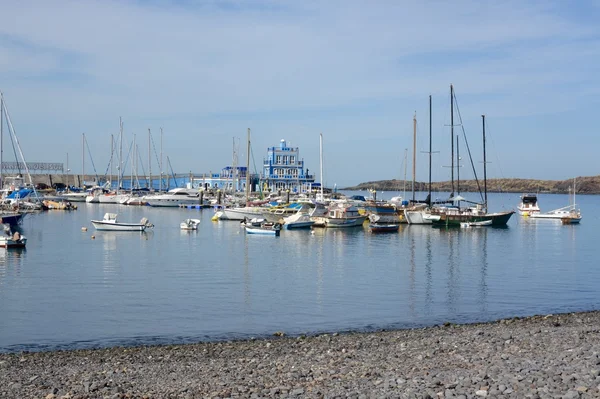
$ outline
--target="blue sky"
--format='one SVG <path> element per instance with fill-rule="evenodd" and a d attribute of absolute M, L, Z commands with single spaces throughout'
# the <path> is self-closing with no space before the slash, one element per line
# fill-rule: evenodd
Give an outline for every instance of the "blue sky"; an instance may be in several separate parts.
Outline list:
<path fill-rule="evenodd" d="M 142 153 L 147 154 L 147 128 L 151 128 L 158 146 L 160 126 L 164 129 L 163 150 L 176 173 L 217 171 L 232 161 L 232 138 L 241 140 L 240 163 L 244 164 L 246 128 L 251 128 L 254 162 L 259 168 L 267 148 L 284 139 L 298 147 L 311 172 L 319 171 L 319 132 L 324 134 L 325 184 L 343 186 L 404 176 L 404 149 L 409 148 L 408 178 L 411 174 L 412 120 L 415 111 L 418 119 L 417 180 L 426 181 L 429 122 L 428 95 L 433 98 L 434 180 L 449 180 L 450 144 L 449 84 L 454 85 L 466 134 L 477 166 L 481 166 L 481 114 L 487 115 L 489 177 L 557 179 L 600 174 L 596 161 L 600 140 L 595 116 L 600 108 L 600 79 L 597 71 L 600 60 L 600 1 L 525 1 L 324 1 L 54 1 L 7 2 L 3 3 L 0 27 L 0 85 L 27 161 L 66 162 L 67 152 L 71 171 L 81 172 L 81 135 L 85 132 L 98 173 L 103 174 L 108 164 L 111 134 L 118 135 L 119 117 L 123 117 L 125 149 L 136 134 Z M 471 177 L 466 160 L 460 176 Z M 86 172 L 91 172 L 88 154 Z"/>

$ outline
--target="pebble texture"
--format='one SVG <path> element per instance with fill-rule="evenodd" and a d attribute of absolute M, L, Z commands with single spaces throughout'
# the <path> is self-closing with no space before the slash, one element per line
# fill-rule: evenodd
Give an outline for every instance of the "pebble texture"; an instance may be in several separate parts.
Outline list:
<path fill-rule="evenodd" d="M 304 337 L 287 337 L 279 333 L 271 339 L 165 346 L 9 354 L 0 354 L 0 398 L 255 398 L 567 398 L 600 398 L 600 312 L 590 312 L 503 320 L 487 324 L 453 325 L 447 324 L 430 328 L 366 333 L 332 334 Z"/>

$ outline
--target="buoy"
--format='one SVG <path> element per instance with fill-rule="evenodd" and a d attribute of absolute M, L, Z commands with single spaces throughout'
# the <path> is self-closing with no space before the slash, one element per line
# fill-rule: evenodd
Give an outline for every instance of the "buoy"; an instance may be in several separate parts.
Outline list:
<path fill-rule="evenodd" d="M 216 215 L 212 217 L 211 220 L 212 221 L 218 221 L 218 215 L 217 217 Z"/>
<path fill-rule="evenodd" d="M 84 232 L 88 231 L 87 230 L 87 227 L 83 227 L 80 229 Z"/>
<path fill-rule="evenodd" d="M 95 235 L 93 235 L 92 234 L 91 239 L 95 239 Z"/>

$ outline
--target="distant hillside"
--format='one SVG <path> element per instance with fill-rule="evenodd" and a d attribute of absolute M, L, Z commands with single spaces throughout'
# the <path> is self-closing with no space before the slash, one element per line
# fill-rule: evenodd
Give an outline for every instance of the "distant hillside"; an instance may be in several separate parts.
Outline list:
<path fill-rule="evenodd" d="M 487 186 L 489 192 L 505 192 L 524 193 L 528 192 L 533 193 L 541 192 L 548 193 L 568 193 L 573 184 L 573 180 L 556 180 L 514 179 L 508 178 L 506 179 L 488 179 Z M 343 190 L 366 190 L 373 189 L 379 191 L 403 191 L 404 180 L 393 180 L 388 180 L 374 181 L 361 183 L 356 186 L 344 188 Z M 592 176 L 588 177 L 576 177 L 576 192 L 583 194 L 600 194 L 600 176 Z M 460 192 L 477 192 L 478 188 L 475 180 L 460 180 Z M 451 184 L 449 180 L 442 182 L 432 182 L 432 191 L 439 192 L 451 192 Z M 415 191 L 428 191 L 428 183 L 424 182 L 415 182 Z M 406 181 L 406 191 L 412 190 L 412 181 Z M 483 191 L 483 181 L 480 181 L 481 188 Z"/>

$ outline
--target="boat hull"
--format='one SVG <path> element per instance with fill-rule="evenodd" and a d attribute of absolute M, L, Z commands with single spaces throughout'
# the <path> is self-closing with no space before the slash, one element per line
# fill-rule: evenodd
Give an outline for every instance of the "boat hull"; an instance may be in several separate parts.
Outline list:
<path fill-rule="evenodd" d="M 410 211 L 406 210 L 405 213 L 405 217 L 408 224 L 432 224 L 432 219 L 426 217 L 431 215 L 427 212 L 423 211 Z"/>
<path fill-rule="evenodd" d="M 123 223 L 114 223 L 101 221 L 97 221 L 91 220 L 92 223 L 96 230 L 103 231 L 136 231 L 140 232 L 145 231 L 147 227 L 145 224 Z"/>
<path fill-rule="evenodd" d="M 7 214 L 0 214 L 0 223 L 5 224 L 7 224 L 11 226 L 15 226 L 19 224 L 22 220 L 24 216 L 24 214 L 20 213 L 11 213 Z"/>
<path fill-rule="evenodd" d="M 445 214 L 443 213 L 439 215 L 439 220 L 433 220 L 432 223 L 434 227 L 460 227 L 462 223 L 471 223 L 469 224 L 491 221 L 488 225 L 498 227 L 506 226 L 511 217 L 516 212 L 512 211 L 502 212 L 479 215 L 471 215 L 466 213 L 454 214 Z"/>
<path fill-rule="evenodd" d="M 325 218 L 325 226 L 329 228 L 342 228 L 362 226 L 367 217 L 366 214 L 362 216 L 351 217 L 345 218 L 335 218 L 329 217 Z"/>
<path fill-rule="evenodd" d="M 245 230 L 247 234 L 268 235 L 275 236 L 279 236 L 280 234 L 280 229 L 269 229 L 258 227 L 253 227 L 245 226 Z"/>
<path fill-rule="evenodd" d="M 17 240 L 15 240 L 11 237 L 0 237 L 0 248 L 25 248 L 26 246 L 27 239 L 24 237 L 22 237 Z"/>
<path fill-rule="evenodd" d="M 369 228 L 372 234 L 373 233 L 389 233 L 396 232 L 400 229 L 398 224 L 371 224 Z"/>
<path fill-rule="evenodd" d="M 303 229 L 307 229 L 312 227 L 315 223 L 315 222 L 311 220 L 311 221 L 296 222 L 288 223 L 284 224 L 284 229 L 288 230 Z"/>

